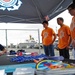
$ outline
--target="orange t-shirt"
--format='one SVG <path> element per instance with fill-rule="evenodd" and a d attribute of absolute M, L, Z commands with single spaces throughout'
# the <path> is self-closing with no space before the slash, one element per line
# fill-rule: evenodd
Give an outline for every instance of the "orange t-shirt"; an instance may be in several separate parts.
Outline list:
<path fill-rule="evenodd" d="M 69 39 L 70 34 L 71 36 L 70 28 L 68 26 L 64 25 L 58 30 L 58 35 L 59 39 L 58 48 L 62 49 L 66 47 L 67 46 L 68 46 L 70 40 Z"/>
<path fill-rule="evenodd" d="M 52 43 L 53 37 L 53 36 L 55 33 L 52 28 L 47 27 L 49 28 L 43 30 L 41 34 L 42 38 L 42 41 L 43 45 L 50 45 Z"/>
<path fill-rule="evenodd" d="M 71 34 L 72 40 L 75 39 L 75 17 L 73 17 L 72 20 L 70 27 Z"/>

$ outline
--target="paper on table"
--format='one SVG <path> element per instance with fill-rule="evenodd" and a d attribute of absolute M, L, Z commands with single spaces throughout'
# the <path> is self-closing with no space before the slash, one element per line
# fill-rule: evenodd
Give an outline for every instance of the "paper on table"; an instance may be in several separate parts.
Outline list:
<path fill-rule="evenodd" d="M 5 70 L 3 69 L 4 70 L 0 70 L 0 75 L 5 75 Z"/>

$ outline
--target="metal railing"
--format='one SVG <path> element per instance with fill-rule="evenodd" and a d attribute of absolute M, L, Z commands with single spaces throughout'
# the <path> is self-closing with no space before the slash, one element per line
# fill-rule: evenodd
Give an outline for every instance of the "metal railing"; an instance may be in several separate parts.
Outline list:
<path fill-rule="evenodd" d="M 4 45 L 8 50 L 9 46 L 14 46 L 15 44 L 16 48 L 18 44 L 21 43 L 25 43 L 26 41 L 29 42 L 27 40 L 31 39 L 29 37 L 29 35 L 31 35 L 33 40 L 34 40 L 38 43 L 39 47 L 39 50 L 40 48 L 40 33 L 39 29 L 0 29 L 0 44 Z M 40 54 L 40 50 L 39 51 Z"/>

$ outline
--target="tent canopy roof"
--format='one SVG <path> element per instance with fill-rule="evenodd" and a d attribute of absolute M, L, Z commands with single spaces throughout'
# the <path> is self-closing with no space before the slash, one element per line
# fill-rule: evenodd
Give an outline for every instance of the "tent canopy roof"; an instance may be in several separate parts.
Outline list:
<path fill-rule="evenodd" d="M 47 17 L 49 20 L 53 18 L 65 10 L 66 10 L 67 6 L 72 3 L 72 0 L 2 0 L 4 1 L 1 0 L 0 3 L 0 22 L 9 23 L 42 23 L 42 21 L 44 21 Z"/>

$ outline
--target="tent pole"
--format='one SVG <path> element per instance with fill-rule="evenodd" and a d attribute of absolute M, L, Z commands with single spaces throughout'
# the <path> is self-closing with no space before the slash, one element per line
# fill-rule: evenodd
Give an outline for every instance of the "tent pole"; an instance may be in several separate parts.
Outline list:
<path fill-rule="evenodd" d="M 38 38 L 39 50 L 39 54 L 41 54 L 40 47 L 40 32 L 38 28 Z"/>
<path fill-rule="evenodd" d="M 5 29 L 6 39 L 6 48 L 8 51 L 8 47 L 7 38 L 7 29 Z"/>

